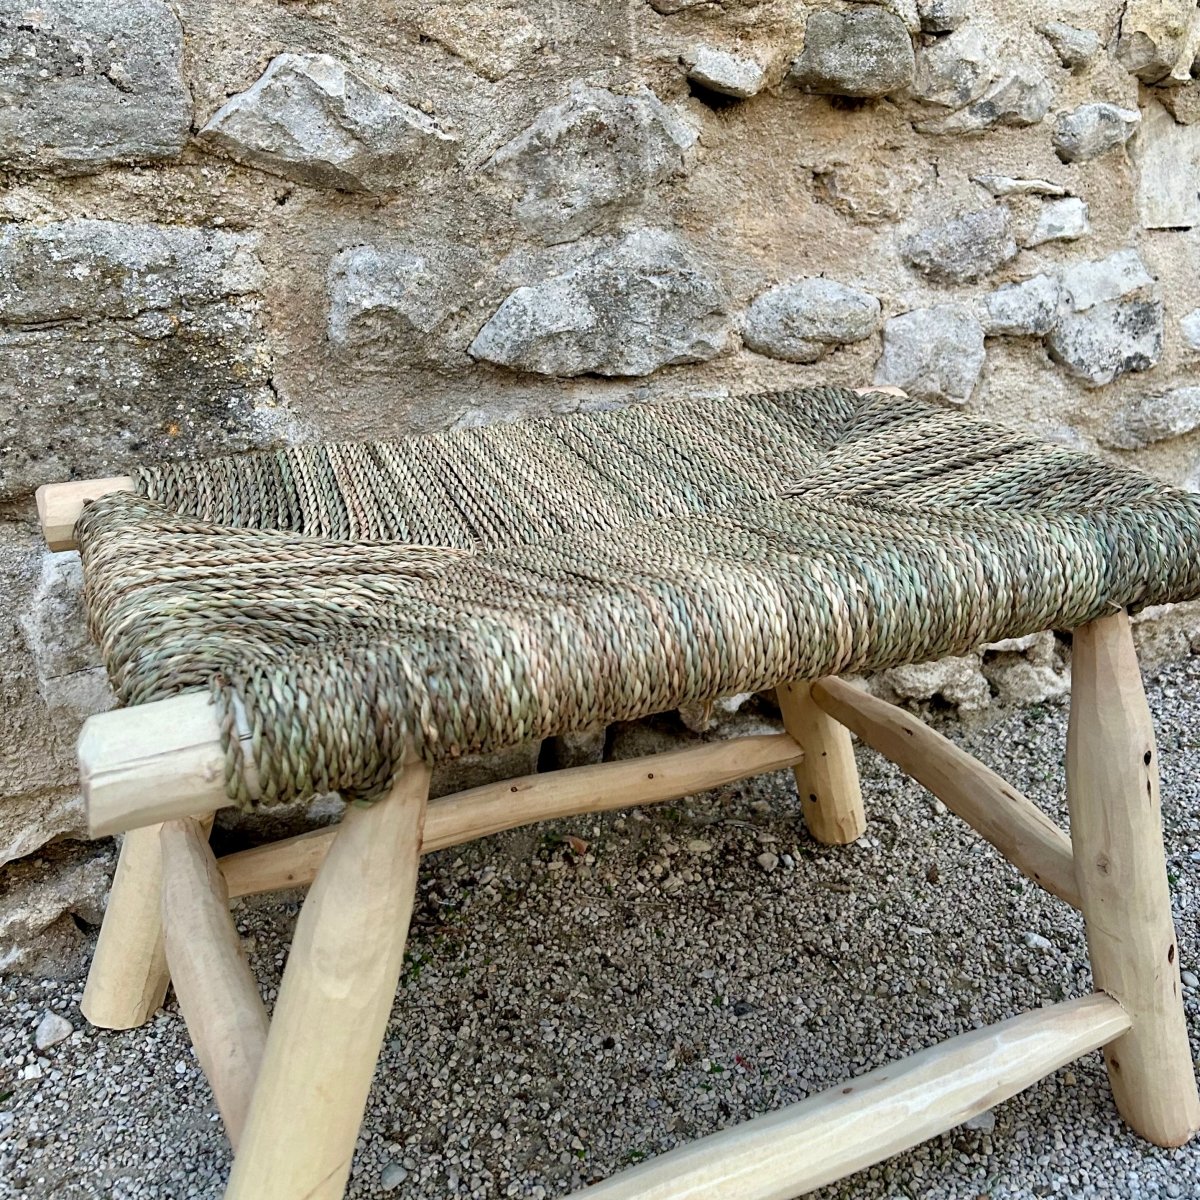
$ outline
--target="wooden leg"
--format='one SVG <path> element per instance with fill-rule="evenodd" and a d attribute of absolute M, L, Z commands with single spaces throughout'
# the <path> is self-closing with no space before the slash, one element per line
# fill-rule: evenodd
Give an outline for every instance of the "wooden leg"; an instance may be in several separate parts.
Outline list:
<path fill-rule="evenodd" d="M 162 825 L 161 848 L 163 866 L 162 917 L 167 957 L 179 1004 L 198 1058 L 210 1084 L 231 1144 L 237 1148 L 265 1048 L 269 1021 L 230 914 L 226 887 L 201 821 L 189 817 Z"/>
<path fill-rule="evenodd" d="M 1067 790 L 1076 870 L 1096 986 L 1119 1001 L 1133 1019 L 1131 1029 L 1104 1049 L 1116 1106 L 1131 1127 L 1148 1140 L 1163 1146 L 1182 1146 L 1200 1126 L 1200 1108 L 1180 992 L 1180 972 L 1163 848 L 1155 740 L 1126 612 L 1118 612 L 1075 630 L 1072 667 L 1072 697 L 1067 750 Z"/>
<path fill-rule="evenodd" d="M 786 731 L 803 749 L 804 759 L 794 770 L 804 820 L 813 838 L 824 844 L 848 844 L 860 837 L 866 829 L 866 819 L 850 734 L 846 728 L 822 711 L 812 699 L 810 682 L 795 681 L 779 685 L 777 695 Z"/>
<path fill-rule="evenodd" d="M 162 1005 L 169 981 L 160 910 L 162 876 L 159 836 L 161 826 L 153 825 L 128 831 L 124 837 L 117 868 L 81 1004 L 83 1015 L 95 1026 L 112 1029 L 128 1029 L 144 1024 Z"/>
<path fill-rule="evenodd" d="M 405 767 L 389 795 L 368 807 L 350 806 L 302 909 L 274 1013 L 264 1057 L 225 1200 L 333 1200 L 342 1196 L 373 1074 L 399 978 L 416 883 L 429 779 L 427 766 L 415 762 Z"/>

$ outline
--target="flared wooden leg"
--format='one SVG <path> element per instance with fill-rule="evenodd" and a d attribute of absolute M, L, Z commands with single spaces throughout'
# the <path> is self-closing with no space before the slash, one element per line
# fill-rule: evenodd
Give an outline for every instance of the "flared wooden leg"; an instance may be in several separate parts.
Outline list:
<path fill-rule="evenodd" d="M 130 830 L 124 836 L 116 872 L 80 1009 L 91 1024 L 107 1029 L 125 1029 L 143 1025 L 162 1005 L 169 981 L 161 918 L 161 858 L 159 837 L 161 826 L 155 825 Z"/>
<path fill-rule="evenodd" d="M 1183 1145 L 1200 1126 L 1200 1108 L 1180 992 L 1180 973 L 1163 847 L 1155 739 L 1126 612 L 1121 611 L 1075 630 L 1072 667 L 1072 694 L 1067 753 L 1067 787 L 1075 865 L 1095 985 L 1119 1001 L 1133 1020 L 1130 1030 L 1104 1048 L 1109 1076 L 1117 1107 L 1128 1124 L 1143 1137 L 1162 1146 Z"/>
<path fill-rule="evenodd" d="M 247 1120 L 226 1193 L 226 1200 L 332 1200 L 342 1196 L 373 1074 L 399 978 L 415 890 L 429 780 L 429 768 L 415 762 L 405 767 L 388 795 L 369 806 L 349 806 L 299 917 Z"/>
<path fill-rule="evenodd" d="M 809 682 L 795 681 L 778 686 L 777 695 L 786 731 L 803 749 L 804 759 L 794 770 L 803 818 L 814 839 L 825 844 L 848 844 L 860 837 L 866 829 L 866 819 L 853 748 L 849 731 L 819 708 L 812 698 Z"/>

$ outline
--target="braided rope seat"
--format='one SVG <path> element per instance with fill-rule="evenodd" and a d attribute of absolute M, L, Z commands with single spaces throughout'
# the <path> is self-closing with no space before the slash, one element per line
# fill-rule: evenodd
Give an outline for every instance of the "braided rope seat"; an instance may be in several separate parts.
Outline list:
<path fill-rule="evenodd" d="M 278 803 L 329 791 L 370 798 L 386 788 L 410 742 L 427 760 L 489 750 L 796 680 L 924 661 L 1046 628 L 1073 628 L 1114 609 L 1200 597 L 1200 499 L 1127 470 L 906 397 L 816 388 L 557 417 L 373 444 L 335 444 L 141 469 L 133 493 L 113 493 L 88 506 L 78 527 L 91 627 L 121 701 L 131 705 L 210 685 L 225 719 L 228 795 L 242 805 Z M 252 801 L 230 710 L 236 699 L 250 725 L 258 786 Z"/>
<path fill-rule="evenodd" d="M 97 1026 L 127 1029 L 150 1020 L 171 981 L 235 1153 L 225 1200 L 335 1200 L 342 1196 L 401 971 L 422 854 L 533 821 L 670 800 L 791 766 L 809 836 L 830 846 L 855 841 L 867 827 L 851 732 L 931 790 L 1029 879 L 1084 914 L 1095 991 L 973 1030 L 789 1106 L 687 1144 L 586 1190 L 587 1200 L 784 1200 L 940 1134 L 1101 1046 L 1115 1103 L 1131 1129 L 1160 1146 L 1182 1146 L 1200 1126 L 1162 837 L 1155 741 L 1127 609 L 1200 597 L 1200 498 L 1084 455 L 902 396 L 821 388 L 592 413 L 366 445 L 335 444 L 144 469 L 130 476 L 45 486 L 38 499 L 48 545 L 82 550 L 89 621 L 124 708 L 88 718 L 78 743 L 82 787 L 92 832 L 126 831 L 81 1010 Z M 1051 627 L 1072 630 L 1071 706 L 1065 758 L 1069 834 L 1005 780 L 917 719 L 835 676 L 932 659 Z M 428 801 L 433 762 L 775 686 L 785 730 L 496 782 Z M 254 809 L 333 790 L 351 799 L 338 825 L 215 858 L 203 819 L 230 801 Z M 229 913 L 228 898 L 309 885 L 270 1017 Z"/>

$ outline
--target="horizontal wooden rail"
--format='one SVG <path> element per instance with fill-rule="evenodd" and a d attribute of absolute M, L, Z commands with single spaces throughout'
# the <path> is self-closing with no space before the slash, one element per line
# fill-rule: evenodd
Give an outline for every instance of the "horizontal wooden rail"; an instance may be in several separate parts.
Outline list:
<path fill-rule="evenodd" d="M 574 768 L 506 780 L 463 791 L 428 804 L 421 853 L 427 853 L 529 823 L 588 812 L 598 812 L 669 801 L 755 775 L 796 766 L 804 754 L 786 734 L 749 736 L 635 759 Z M 232 898 L 307 885 L 313 880 L 336 834 L 336 828 L 315 831 L 236 853 L 218 860 Z"/>
<path fill-rule="evenodd" d="M 784 733 L 719 741 L 650 756 L 509 779 L 446 797 L 430 805 L 425 832 L 425 850 L 438 849 L 541 819 L 659 802 L 710 789 L 747 777 L 796 765 L 804 756 L 798 745 Z M 77 748 L 91 835 L 98 836 L 214 810 L 228 803 L 224 782 L 224 758 L 215 711 L 206 693 L 190 693 L 160 701 L 95 715 L 86 721 Z M 276 851 L 281 865 L 294 849 L 297 863 L 318 862 L 323 855 L 304 839 L 295 839 L 246 853 L 261 859 Z"/>
<path fill-rule="evenodd" d="M 812 693 L 815 703 L 926 788 L 998 850 L 1015 867 L 1052 894 L 1079 909 L 1081 901 L 1075 875 L 1071 841 L 1049 817 L 1007 781 L 913 715 L 839 679 L 828 677 L 813 684 Z"/>
<path fill-rule="evenodd" d="M 128 475 L 44 485 L 37 489 L 36 498 L 39 519 L 48 548 L 54 552 L 76 549 L 74 528 L 86 502 L 112 492 L 134 490 L 133 480 Z"/>
<path fill-rule="evenodd" d="M 1115 1000 L 1100 993 L 1023 1014 L 998 1024 L 966 1034 L 869 1073 L 792 1106 L 691 1143 L 576 1194 L 589 1200 L 787 1200 L 835 1181 L 925 1141 L 1002 1102 L 1067 1063 L 1117 1038 L 1131 1026 L 1129 1017 Z"/>

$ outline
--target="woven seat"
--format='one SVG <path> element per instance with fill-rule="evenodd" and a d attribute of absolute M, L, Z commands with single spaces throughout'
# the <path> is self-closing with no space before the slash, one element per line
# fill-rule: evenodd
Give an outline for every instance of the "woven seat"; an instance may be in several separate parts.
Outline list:
<path fill-rule="evenodd" d="M 229 796 L 244 804 L 288 801 L 331 790 L 368 797 L 385 789 L 410 741 L 428 759 L 485 751 L 797 679 L 924 661 L 1045 628 L 1073 628 L 1113 610 L 1200 597 L 1200 499 L 1130 471 L 911 399 L 826 388 L 574 415 L 378 444 L 330 445 L 145 469 L 135 475 L 136 493 L 113 493 L 88 506 L 78 528 L 92 628 L 120 699 L 130 705 L 212 685 L 223 713 L 239 702 L 252 733 L 259 794 L 251 801 L 238 737 L 227 737 Z"/>

